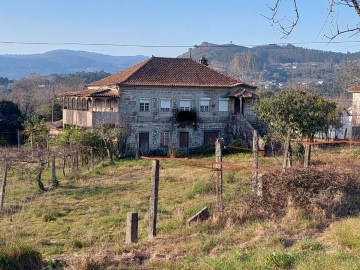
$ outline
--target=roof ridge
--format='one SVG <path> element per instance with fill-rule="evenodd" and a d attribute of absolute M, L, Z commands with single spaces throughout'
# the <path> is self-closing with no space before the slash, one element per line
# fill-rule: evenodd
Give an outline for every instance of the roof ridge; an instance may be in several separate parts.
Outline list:
<path fill-rule="evenodd" d="M 140 69 L 145 66 L 154 58 L 155 58 L 153 55 L 152 57 L 143 61 L 139 63 L 134 66 L 133 66 L 128 69 L 133 68 L 136 66 L 135 71 L 129 74 L 130 75 L 126 77 L 122 82 L 118 82 L 118 84 L 126 83 L 126 81 L 127 81 L 131 78 L 136 74 L 137 74 Z M 125 69 L 124 71 L 126 71 Z"/>
<path fill-rule="evenodd" d="M 98 83 L 103 81 L 105 79 L 116 76 L 122 73 L 124 73 L 123 74 L 132 69 L 135 69 L 135 71 L 133 72 L 125 78 L 123 79 L 121 83 L 129 79 L 134 72 L 136 72 L 150 60 L 151 58 L 144 60 L 138 63 L 123 70 L 109 76 L 104 78 L 90 83 L 84 86 L 86 87 L 90 86 L 97 87 L 95 86 L 100 86 Z"/>

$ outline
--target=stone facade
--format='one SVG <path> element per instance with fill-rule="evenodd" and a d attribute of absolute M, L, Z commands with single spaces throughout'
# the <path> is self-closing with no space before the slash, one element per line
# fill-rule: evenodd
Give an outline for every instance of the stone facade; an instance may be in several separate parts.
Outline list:
<path fill-rule="evenodd" d="M 167 147 L 171 147 L 180 148 L 184 151 L 211 143 L 215 134 L 226 141 L 229 141 L 232 133 L 229 129 L 230 120 L 230 116 L 234 114 L 234 106 L 235 98 L 223 98 L 229 95 L 229 90 L 219 89 L 170 88 L 165 89 L 161 88 L 122 88 L 122 91 L 119 102 L 119 111 L 123 112 L 129 120 L 131 124 L 131 134 L 128 140 L 129 147 L 134 150 L 140 144 L 138 134 L 148 134 L 148 149 L 143 150 L 151 152 L 166 150 Z M 188 121 L 178 120 L 177 115 L 181 110 L 180 103 L 185 100 L 190 106 L 190 111 L 195 112 L 197 117 Z M 244 115 L 252 115 L 252 108 L 250 100 L 247 99 L 243 101 L 245 111 Z M 149 106 L 149 111 L 140 111 L 140 103 L 148 100 Z M 180 136 L 184 136 L 188 138 L 187 146 L 186 141 L 182 142 Z M 227 103 L 227 108 L 219 107 L 221 102 Z M 199 104 L 208 104 L 208 106 L 203 107 Z M 166 140 L 165 136 L 168 136 L 168 143 Z M 166 101 L 163 105 L 161 101 Z"/>

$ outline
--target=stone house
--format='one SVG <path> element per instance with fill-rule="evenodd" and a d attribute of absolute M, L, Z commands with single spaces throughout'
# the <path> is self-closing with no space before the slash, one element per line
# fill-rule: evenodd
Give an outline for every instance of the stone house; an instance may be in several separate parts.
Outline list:
<path fill-rule="evenodd" d="M 63 94 L 63 124 L 93 128 L 102 123 L 114 123 L 126 119 L 130 125 L 131 132 L 126 142 L 131 153 L 138 152 L 143 155 L 165 151 L 170 147 L 179 148 L 186 152 L 195 148 L 214 143 L 216 138 L 223 138 L 225 142 L 240 136 L 249 137 L 254 127 L 254 114 L 252 104 L 255 96 L 254 91 L 256 86 L 244 83 L 224 75 L 208 67 L 206 59 L 202 58 L 199 62 L 186 58 L 169 58 L 153 57 L 123 71 L 87 85 L 85 90 L 80 92 Z"/>

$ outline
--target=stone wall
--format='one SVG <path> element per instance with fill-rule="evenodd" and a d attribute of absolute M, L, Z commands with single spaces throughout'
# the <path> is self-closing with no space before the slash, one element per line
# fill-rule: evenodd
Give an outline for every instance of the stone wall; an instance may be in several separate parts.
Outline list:
<path fill-rule="evenodd" d="M 223 98 L 229 95 L 230 90 L 218 89 L 180 88 L 173 88 L 169 89 L 159 88 L 121 88 L 120 93 L 119 111 L 124 112 L 132 124 L 132 130 L 131 135 L 128 141 L 130 147 L 136 146 L 136 134 L 141 133 L 149 133 L 149 147 L 151 151 L 160 148 L 160 134 L 163 132 L 170 132 L 171 146 L 175 147 L 179 147 L 179 136 L 180 132 L 189 132 L 189 148 L 196 148 L 204 145 L 204 132 L 218 132 L 219 136 L 225 140 L 229 140 L 228 124 L 229 126 L 229 117 L 233 114 L 234 108 L 234 99 L 229 98 L 228 107 L 228 111 L 219 111 L 219 99 Z M 180 100 L 190 100 L 191 105 L 191 110 L 196 112 L 197 116 L 196 123 L 183 123 L 176 121 L 176 115 L 180 106 Z M 170 99 L 170 111 L 161 111 L 160 104 L 162 99 Z M 209 111 L 204 112 L 200 111 L 200 101 L 203 99 L 209 100 Z M 139 106 L 140 100 L 145 100 L 149 100 L 149 111 L 140 111 Z"/>

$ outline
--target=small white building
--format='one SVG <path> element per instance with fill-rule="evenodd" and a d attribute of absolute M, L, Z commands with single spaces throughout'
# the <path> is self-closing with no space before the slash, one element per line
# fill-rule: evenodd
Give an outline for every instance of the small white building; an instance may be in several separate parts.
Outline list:
<path fill-rule="evenodd" d="M 342 114 L 341 120 L 342 126 L 340 129 L 331 129 L 329 133 L 329 138 L 332 139 L 341 139 L 339 140 L 348 139 L 352 139 L 352 108 L 350 107 L 346 109 L 346 108 L 343 109 Z"/>

